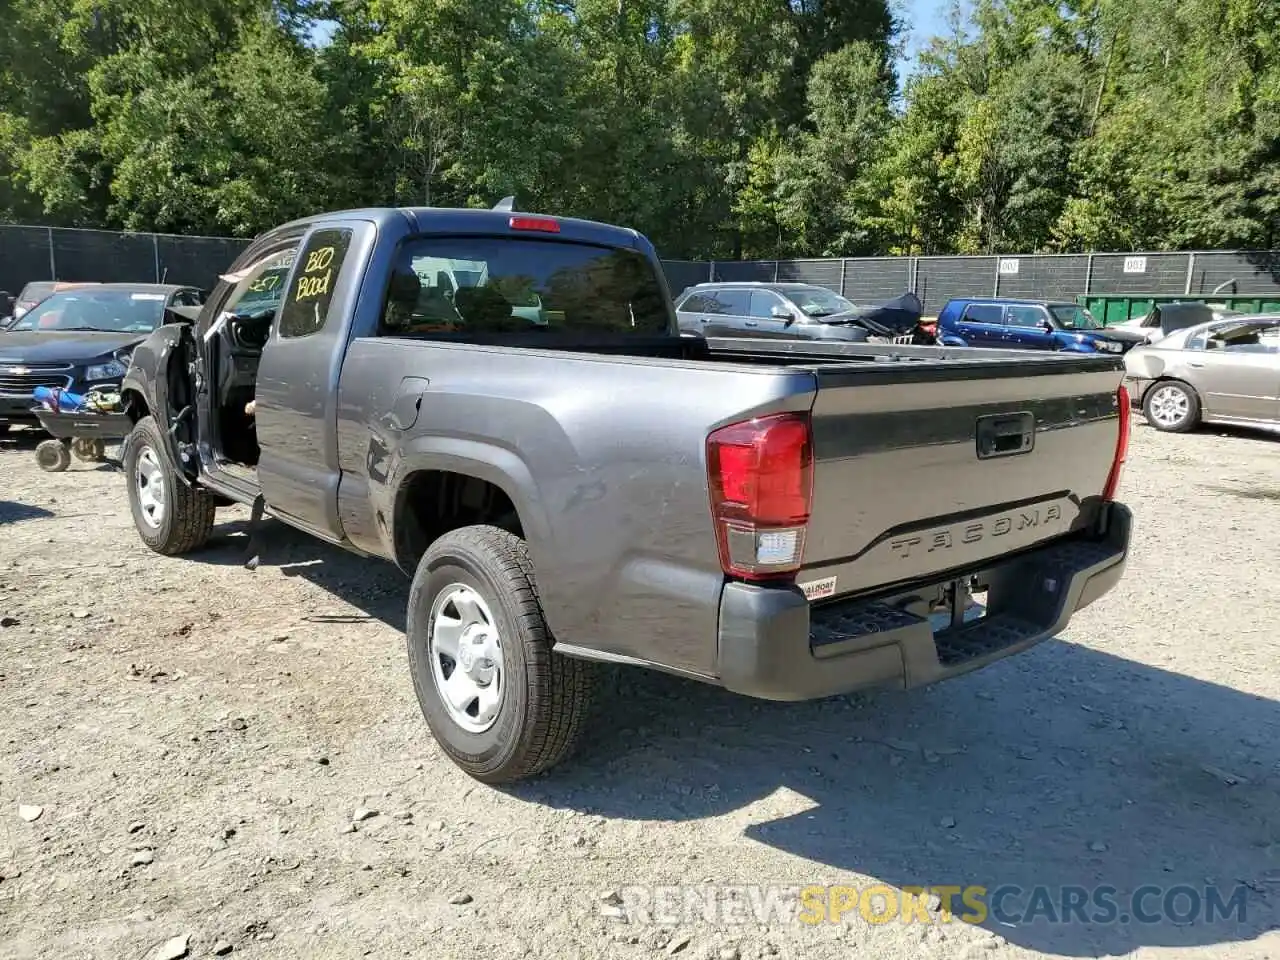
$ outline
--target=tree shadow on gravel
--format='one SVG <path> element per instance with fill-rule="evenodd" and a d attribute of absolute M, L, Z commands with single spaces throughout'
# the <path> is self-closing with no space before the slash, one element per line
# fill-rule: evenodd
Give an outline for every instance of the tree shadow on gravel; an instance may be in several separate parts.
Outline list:
<path fill-rule="evenodd" d="M 12 524 L 35 519 L 44 519 L 56 516 L 53 512 L 41 507 L 17 502 L 0 500 L 0 525 Z"/>
<path fill-rule="evenodd" d="M 543 777 L 507 788 L 508 794 L 547 806 L 635 821 L 691 821 L 731 815 L 762 799 L 787 813 L 742 826 L 742 842 L 760 843 L 812 863 L 812 884 L 833 882 L 828 868 L 853 871 L 899 887 L 984 886 L 991 911 L 981 926 L 1024 948 L 1069 956 L 1121 955 L 1145 946 L 1180 948 L 1249 941 L 1280 922 L 1280 708 L 1270 700 L 1063 642 L 1051 640 L 1030 652 L 932 688 L 791 704 L 754 701 L 705 685 L 639 669 L 602 667 L 601 697 L 579 755 Z M 264 526 L 262 566 L 303 578 L 396 630 L 404 630 L 409 581 L 388 562 L 360 558 L 268 519 Z M 1063 887 L 1113 887 L 1117 914 L 1130 914 L 1134 890 L 1155 887 L 1139 904 L 1148 915 L 1161 913 L 1164 892 L 1181 885 L 1195 891 L 1203 915 L 1207 886 L 1217 886 L 1224 904 L 1242 887 L 1245 919 L 1186 917 L 1193 904 L 1185 891 L 1160 922 L 1098 922 L 1095 903 L 1059 923 L 1022 916 L 1036 886 L 1048 887 L 1054 916 L 1062 917 Z M 190 559 L 228 565 L 244 563 L 247 540 L 242 523 L 223 523 L 210 546 Z M 723 875 L 714 878 L 728 884 L 776 882 L 772 877 Z M 1023 891 L 992 903 L 990 894 L 1010 885 Z M 711 862 L 697 866 L 697 880 L 717 870 Z"/>

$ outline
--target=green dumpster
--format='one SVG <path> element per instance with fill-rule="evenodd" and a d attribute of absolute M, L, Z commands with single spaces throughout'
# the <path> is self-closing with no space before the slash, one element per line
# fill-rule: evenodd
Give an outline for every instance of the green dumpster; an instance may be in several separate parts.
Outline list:
<path fill-rule="evenodd" d="M 1094 317 L 1105 326 L 1121 323 L 1129 319 L 1144 316 L 1156 305 L 1177 302 L 1202 302 L 1240 313 L 1280 313 L 1280 295 L 1160 295 L 1146 294 L 1102 295 L 1077 295 L 1076 302 L 1087 308 Z"/>

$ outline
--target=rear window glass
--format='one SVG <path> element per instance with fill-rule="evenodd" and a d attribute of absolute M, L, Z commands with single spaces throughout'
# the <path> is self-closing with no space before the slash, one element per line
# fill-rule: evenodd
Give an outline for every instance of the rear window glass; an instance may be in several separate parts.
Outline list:
<path fill-rule="evenodd" d="M 462 335 L 529 332 L 659 334 L 669 333 L 668 305 L 652 263 L 642 254 L 626 249 L 551 240 L 475 237 L 411 239 L 402 250 L 383 311 L 383 335 L 423 334 Z"/>

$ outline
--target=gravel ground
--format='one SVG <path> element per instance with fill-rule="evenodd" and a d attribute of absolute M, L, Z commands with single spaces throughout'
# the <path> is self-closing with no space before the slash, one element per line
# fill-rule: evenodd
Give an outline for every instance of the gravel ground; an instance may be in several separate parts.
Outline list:
<path fill-rule="evenodd" d="M 1122 495 L 1137 511 L 1137 538 L 1125 581 L 1055 640 L 975 674 L 926 690 L 789 705 L 764 704 L 649 672 L 610 672 L 604 702 L 579 758 L 547 777 L 504 791 L 476 784 L 455 769 L 432 742 L 412 694 L 401 631 L 408 584 L 393 568 L 336 551 L 273 523 L 260 570 L 242 569 L 245 511 L 225 510 L 211 547 L 180 561 L 150 554 L 134 533 L 119 472 L 78 461 L 63 475 L 40 473 L 29 440 L 10 438 L 0 450 L 0 957 L 161 959 L 178 956 L 512 958 L 932 958 L 1129 955 L 1139 957 L 1280 958 L 1280 666 L 1275 655 L 1280 604 L 1280 443 L 1265 435 L 1211 431 L 1167 437 L 1138 424 Z M 1114 886 L 1118 903 L 1140 886 L 1220 886 L 1224 902 L 1243 883 L 1244 916 L 1208 923 L 1183 904 L 1160 923 L 985 921 L 869 924 L 854 909 L 841 924 L 743 918 L 744 911 L 645 918 L 631 887 L 676 884 L 758 885 L 744 897 L 805 885 L 984 886 Z"/>

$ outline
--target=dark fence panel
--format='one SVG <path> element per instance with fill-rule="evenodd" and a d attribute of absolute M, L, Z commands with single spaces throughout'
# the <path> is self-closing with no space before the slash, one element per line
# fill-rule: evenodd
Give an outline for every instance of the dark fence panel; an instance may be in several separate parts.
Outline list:
<path fill-rule="evenodd" d="M 949 299 L 956 297 L 989 297 L 993 295 L 995 286 L 997 257 L 958 257 L 936 258 L 918 258 L 915 291 L 923 305 L 925 313 L 935 315 Z"/>
<path fill-rule="evenodd" d="M 250 241 L 246 239 L 128 233 L 98 230 L 0 225 L 0 289 L 16 294 L 28 281 L 160 282 L 190 284 L 209 289 Z"/>
<path fill-rule="evenodd" d="M 135 282 L 155 282 L 155 245 L 152 235 L 132 234 L 84 230 L 53 230 L 53 258 L 57 273 L 56 279 L 63 281 Z"/>
<path fill-rule="evenodd" d="M 710 278 L 710 268 L 708 263 L 704 262 L 682 261 L 663 261 L 662 266 L 672 297 L 678 297 L 683 290 L 698 283 L 707 282 Z"/>
<path fill-rule="evenodd" d="M 0 290 L 4 290 L 15 297 L 28 282 L 52 280 L 49 250 L 49 231 L 43 227 L 3 226 L 0 230 Z"/>
<path fill-rule="evenodd" d="M 777 265 L 777 279 L 781 282 L 798 282 L 823 286 L 835 292 L 841 292 L 842 261 L 835 260 L 797 260 L 795 261 L 779 261 Z"/>
<path fill-rule="evenodd" d="M 1071 301 L 1085 290 L 1089 275 L 1089 257 L 1080 256 L 1005 257 L 999 259 L 998 292 L 1001 297 L 1032 299 L 1060 299 Z"/>
<path fill-rule="evenodd" d="M 1152 253 L 1148 254 L 1094 254 L 1093 275 L 1089 292 L 1095 294 L 1185 294 L 1190 253 Z"/>
<path fill-rule="evenodd" d="M 778 266 L 778 261 L 755 261 L 727 262 L 715 261 L 713 265 L 714 271 L 714 279 L 719 282 L 771 282 L 777 280 Z"/>
<path fill-rule="evenodd" d="M 222 238 L 159 236 L 157 240 L 158 261 L 160 270 L 159 282 L 192 285 L 211 290 L 219 275 L 224 272 L 247 246 L 250 241 Z"/>
<path fill-rule="evenodd" d="M 896 298 L 911 289 L 913 265 L 913 258 L 862 258 L 845 260 L 842 295 L 857 304 L 873 304 Z"/>
<path fill-rule="evenodd" d="M 1195 254 L 1192 269 L 1191 293 L 1199 295 L 1208 295 L 1216 291 L 1226 295 L 1280 294 L 1280 253 L 1272 251 L 1251 252 L 1216 252 Z"/>

